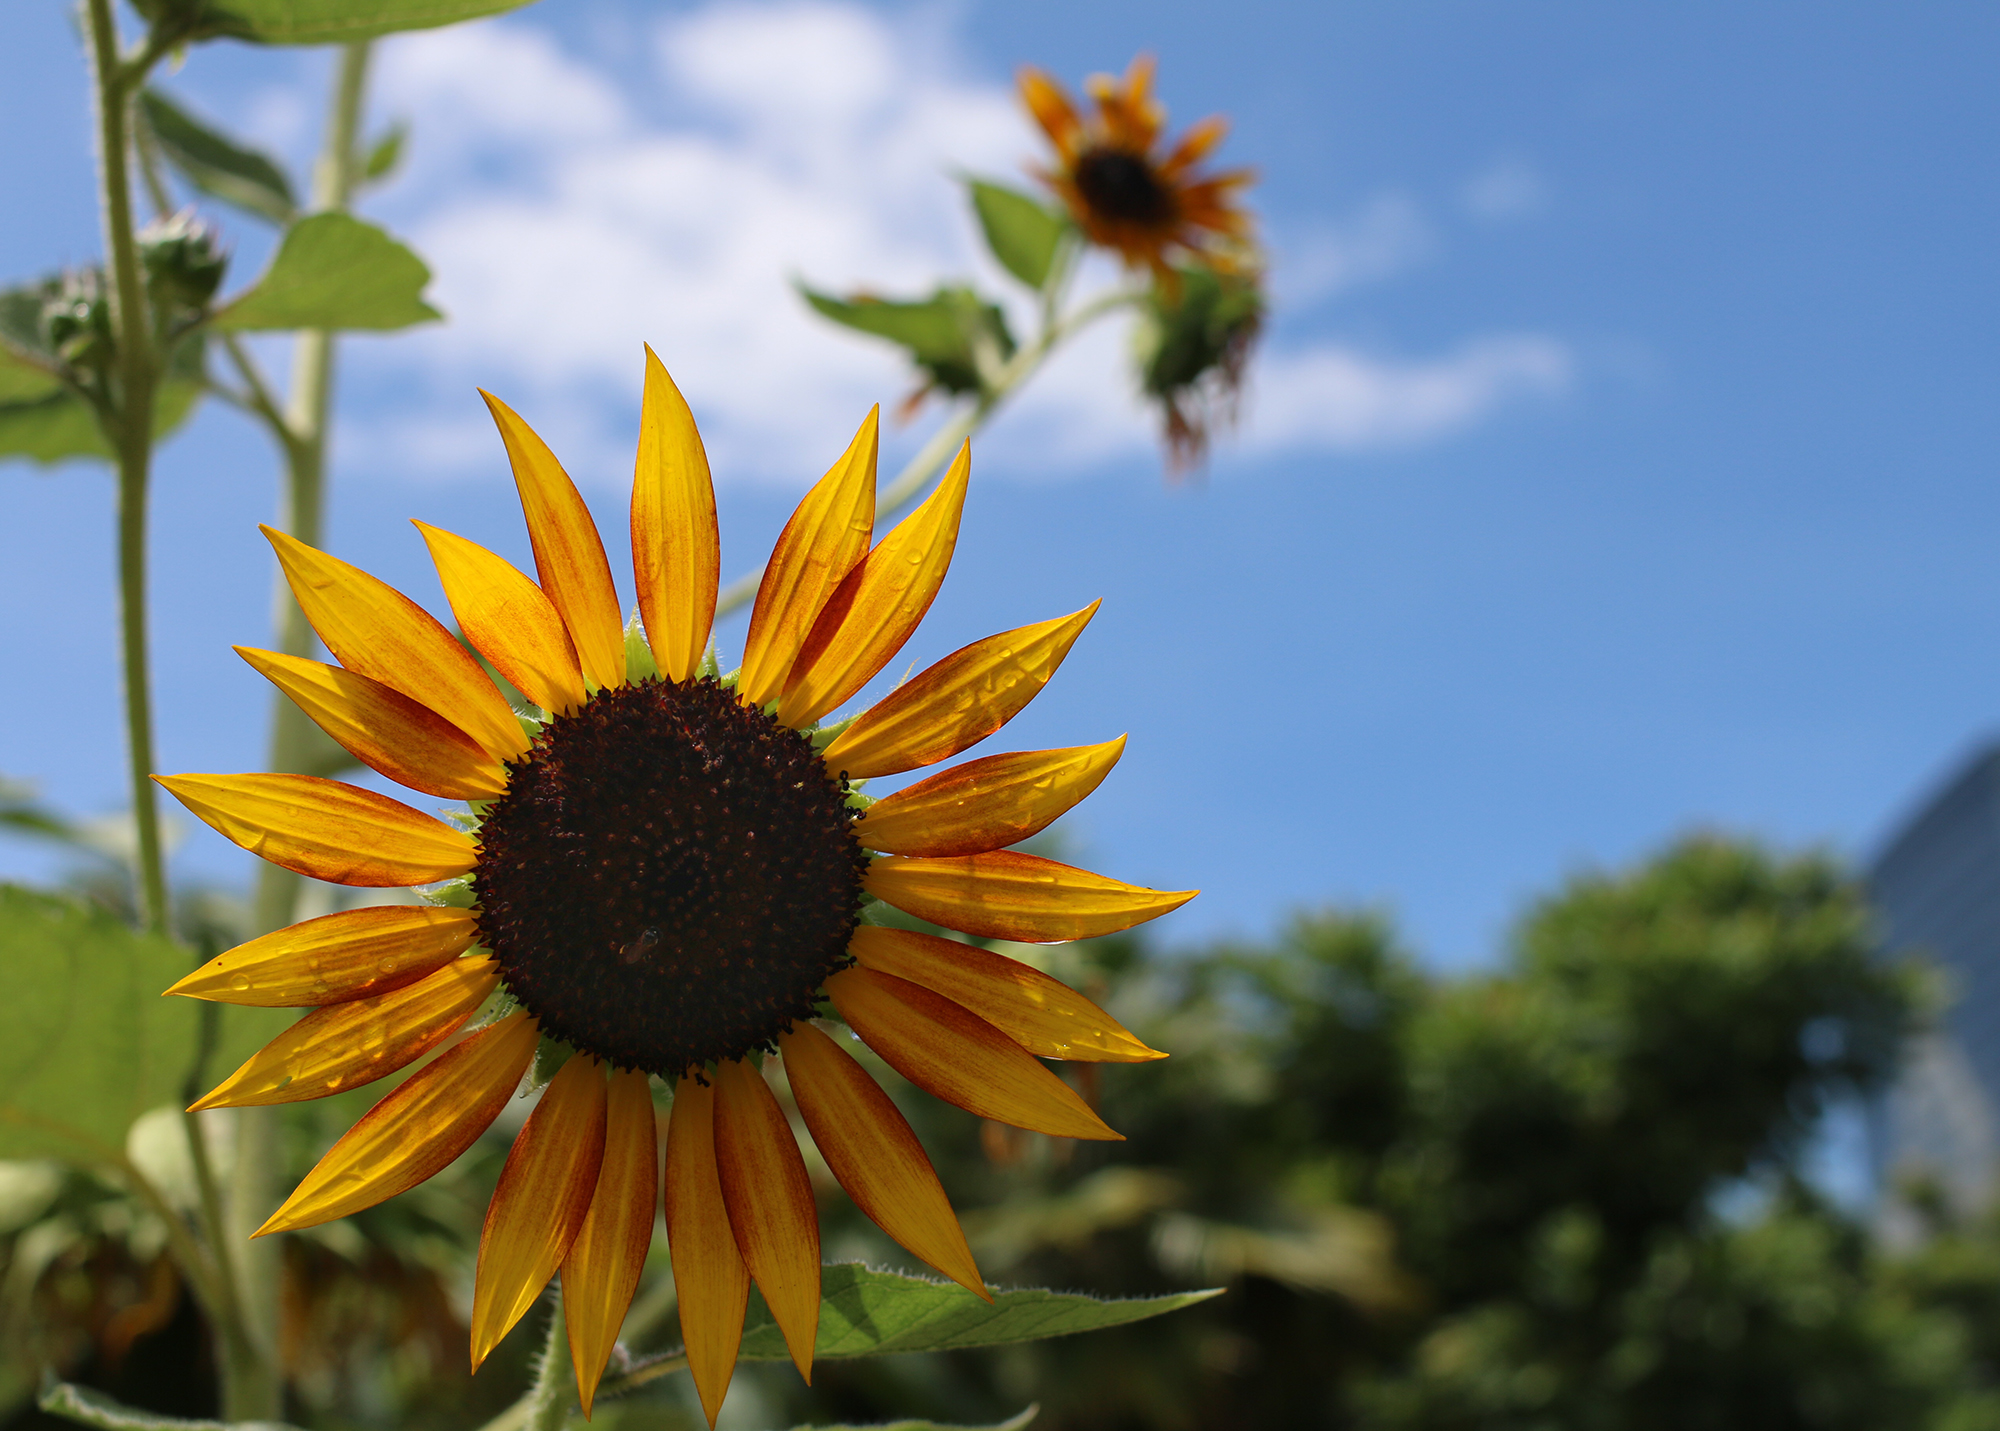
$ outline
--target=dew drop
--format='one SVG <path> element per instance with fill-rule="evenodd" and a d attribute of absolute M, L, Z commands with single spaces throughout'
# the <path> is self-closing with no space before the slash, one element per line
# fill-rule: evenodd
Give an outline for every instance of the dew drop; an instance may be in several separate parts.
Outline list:
<path fill-rule="evenodd" d="M 397 971 L 397 963 L 393 958 L 385 957 L 378 961 L 377 968 L 379 973 L 385 976 L 392 975 Z"/>
<path fill-rule="evenodd" d="M 238 973 L 231 979 L 231 988 L 238 992 L 247 992 L 251 987 L 251 982 L 246 974 Z"/>

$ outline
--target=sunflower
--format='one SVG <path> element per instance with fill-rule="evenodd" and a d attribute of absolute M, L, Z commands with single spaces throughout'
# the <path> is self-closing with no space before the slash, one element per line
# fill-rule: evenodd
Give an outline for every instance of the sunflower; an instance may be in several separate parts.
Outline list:
<path fill-rule="evenodd" d="M 705 452 L 686 402 L 649 348 L 630 518 L 638 616 L 625 626 L 602 543 L 579 493 L 548 448 L 510 408 L 488 395 L 520 492 L 538 580 L 469 540 L 418 523 L 464 638 L 536 708 L 518 712 L 447 627 L 380 580 L 267 527 L 291 589 L 339 665 L 237 648 L 357 760 L 410 789 L 470 806 L 448 821 L 337 780 L 282 773 L 159 777 L 192 812 L 242 847 L 305 876 L 350 886 L 420 888 L 426 903 L 358 908 L 306 920 L 223 953 L 168 992 L 238 1004 L 314 1008 L 194 1106 L 241 1106 L 317 1098 L 376 1080 L 439 1050 L 344 1134 L 257 1234 L 309 1227 L 365 1209 L 421 1183 L 468 1149 L 537 1067 L 564 1057 L 514 1141 L 481 1228 L 471 1332 L 474 1369 L 561 1271 L 568 1336 L 586 1414 L 639 1278 L 662 1200 L 689 1364 L 711 1425 L 727 1389 L 754 1280 L 808 1380 L 820 1301 L 817 1214 L 799 1144 L 765 1073 L 780 1064 L 806 1130 L 855 1204 L 910 1252 L 983 1298 L 987 1293 L 948 1200 L 910 1126 L 851 1051 L 853 1035 L 916 1086 L 984 1118 L 1063 1137 L 1118 1138 L 1042 1058 L 1135 1062 L 1161 1057 L 1082 996 L 1031 967 L 974 944 L 870 921 L 876 901 L 973 938 L 1049 942 L 1106 934 L 1163 914 L 1193 896 L 1138 887 L 1007 848 L 1044 828 L 1104 779 L 1125 742 L 984 756 L 870 802 L 855 785 L 953 757 L 1008 722 L 1050 679 L 1097 606 L 993 636 L 954 652 L 851 719 L 822 724 L 895 656 L 929 607 L 950 561 L 969 474 L 967 448 L 926 502 L 872 547 L 878 424 L 875 412 L 786 524 L 760 582 L 739 671 L 718 675 L 710 638 L 720 573 L 714 498 Z M 653 1079 L 672 1092 L 660 1175 Z"/>
<path fill-rule="evenodd" d="M 1212 174 L 1194 172 L 1196 164 L 1224 138 L 1229 124 L 1215 115 L 1192 126 L 1163 155 L 1155 152 L 1166 123 L 1166 109 L 1150 94 L 1155 62 L 1150 55 L 1134 58 L 1122 82 L 1107 75 L 1092 75 L 1085 84 L 1099 111 L 1091 120 L 1080 118 L 1068 95 L 1054 79 L 1035 67 L 1023 67 L 1017 76 L 1023 101 L 1056 149 L 1057 167 L 1040 171 L 1040 177 L 1061 197 L 1091 242 L 1117 251 L 1130 267 L 1148 266 L 1170 288 L 1175 281 L 1170 261 L 1181 256 L 1221 271 L 1234 272 L 1251 262 L 1251 217 L 1235 203 L 1236 191 L 1254 180 L 1248 168 Z"/>

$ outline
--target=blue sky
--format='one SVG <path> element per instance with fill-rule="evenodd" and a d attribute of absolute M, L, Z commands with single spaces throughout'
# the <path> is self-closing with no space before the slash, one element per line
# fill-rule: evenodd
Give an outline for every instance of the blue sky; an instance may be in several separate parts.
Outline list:
<path fill-rule="evenodd" d="M 1170 941 L 1266 930 L 1297 906 L 1362 901 L 1391 909 L 1417 948 L 1449 965 L 1487 956 L 1526 900 L 1577 868 L 1625 862 L 1704 826 L 1860 854 L 2000 717 L 2000 406 L 1996 392 L 2000 15 L 1983 6 L 1471 4 L 680 4 L 546 0 L 509 19 L 384 45 L 373 113 L 414 122 L 410 169 L 363 207 L 431 259 L 446 327 L 345 345 L 330 544 L 442 610 L 410 516 L 453 528 L 527 563 L 525 536 L 474 382 L 507 396 L 563 454 L 608 530 L 622 530 L 643 340 L 653 341 L 688 391 L 716 461 L 727 566 L 753 562 L 867 406 L 908 386 L 885 356 L 802 315 L 787 281 L 909 290 L 976 266 L 948 167 L 1012 173 L 1035 149 L 1008 96 L 1014 66 L 1037 62 L 1072 82 L 1150 48 L 1177 125 L 1218 110 L 1236 121 L 1224 159 L 1254 164 L 1278 304 L 1244 424 L 1200 482 L 1169 486 L 1123 383 L 1118 333 L 1082 347 L 975 445 L 974 487 L 952 578 L 903 664 L 1103 596 L 1105 607 L 1054 684 L 993 749 L 1133 737 L 1122 766 L 1068 823 L 1077 857 L 1122 879 L 1207 892 L 1159 928 Z M 88 466 L 0 468 L 0 658 L 14 675 L 1 770 L 82 814 L 120 804 L 109 478 Z M 157 488 L 156 647 L 165 769 L 249 769 L 262 745 L 264 684 L 227 647 L 267 641 L 274 464 L 260 436 L 212 408 L 163 451 Z M 26 277 L 97 251 L 81 63 L 62 6 L 32 6 L 0 66 L 0 124 L 39 138 L 0 157 L 0 272 Z M 202 48 L 166 84 L 193 105 L 295 158 L 309 153 L 324 88 L 323 54 Z M 248 858 L 198 830 L 176 856 L 186 874 L 240 881 Z M 228 219 L 241 282 L 268 242 L 247 219 Z M 45 855 L 1 844 L 0 875 L 46 877 Z"/>

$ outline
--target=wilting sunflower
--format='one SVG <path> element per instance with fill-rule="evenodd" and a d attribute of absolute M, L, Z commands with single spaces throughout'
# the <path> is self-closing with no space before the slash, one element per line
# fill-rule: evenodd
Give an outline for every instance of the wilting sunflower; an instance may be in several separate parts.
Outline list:
<path fill-rule="evenodd" d="M 1131 1062 L 1160 1057 L 1086 999 L 1028 966 L 971 944 L 866 922 L 874 900 L 973 937 L 1052 942 L 1109 933 L 1166 913 L 1192 896 L 1137 887 L 1005 848 L 1041 830 L 1101 782 L 1124 743 L 984 756 L 870 803 L 854 784 L 943 761 L 1000 728 L 1047 682 L 1096 608 L 1015 629 L 959 649 L 853 718 L 820 725 L 896 655 L 929 607 L 952 556 L 970 463 L 965 449 L 931 498 L 873 546 L 876 414 L 785 525 L 759 587 L 739 671 L 719 676 L 709 640 L 720 570 L 713 493 L 704 447 L 682 396 L 649 349 L 630 519 L 639 620 L 626 628 L 596 526 L 555 456 L 513 411 L 489 396 L 525 511 L 538 582 L 471 541 L 419 524 L 464 637 L 538 709 L 518 713 L 451 632 L 405 596 L 349 565 L 267 528 L 293 592 L 339 665 L 238 648 L 354 757 L 404 786 L 471 807 L 449 822 L 350 784 L 293 774 L 184 775 L 160 779 L 190 810 L 241 846 L 303 875 L 356 887 L 429 887 L 428 904 L 360 908 L 305 921 L 222 954 L 169 992 L 241 1004 L 316 1007 L 195 1106 L 266 1104 L 320 1097 L 380 1078 L 444 1047 L 343 1135 L 259 1233 L 313 1226 L 366 1208 L 424 1181 L 468 1148 L 516 1093 L 540 1044 L 571 1049 L 514 1142 L 481 1229 L 471 1336 L 475 1368 L 561 1270 L 568 1332 L 586 1413 L 641 1273 L 660 1190 L 652 1078 L 671 1088 L 663 1203 L 689 1363 L 711 1425 L 728 1385 L 753 1279 L 808 1377 L 819 1311 L 819 1243 L 812 1189 L 788 1119 L 763 1073 L 773 1053 L 824 1160 L 861 1209 L 912 1253 L 981 1296 L 987 1295 L 948 1200 L 906 1120 L 858 1062 L 833 1014 L 910 1082 L 977 1115 L 1063 1137 L 1117 1138 L 1041 1058 Z M 483 1006 L 487 1021 L 450 1042 Z"/>
<path fill-rule="evenodd" d="M 1215 115 L 1194 125 L 1165 153 L 1155 152 L 1166 123 L 1166 110 L 1150 93 L 1155 61 L 1143 54 L 1132 61 L 1122 82 L 1107 75 L 1092 75 L 1085 84 L 1098 109 L 1094 118 L 1082 119 L 1064 89 L 1044 71 L 1024 66 L 1017 77 L 1023 100 L 1056 149 L 1058 164 L 1040 175 L 1062 198 L 1091 242 L 1117 251 L 1131 267 L 1148 266 L 1169 288 L 1175 284 L 1171 261 L 1180 256 L 1233 273 L 1251 259 L 1252 218 L 1235 203 L 1236 192 L 1255 178 L 1248 168 L 1205 175 L 1194 168 L 1227 134 L 1227 119 Z"/>

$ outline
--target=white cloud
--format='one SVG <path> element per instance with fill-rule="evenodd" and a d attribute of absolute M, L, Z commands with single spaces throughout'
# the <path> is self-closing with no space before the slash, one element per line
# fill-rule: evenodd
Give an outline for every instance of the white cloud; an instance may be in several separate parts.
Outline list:
<path fill-rule="evenodd" d="M 474 383 L 500 393 L 545 431 L 580 481 L 617 484 L 628 470 L 644 340 L 658 349 L 696 409 L 719 479 L 807 483 L 833 458 L 870 402 L 896 400 L 912 383 L 893 350 L 833 328 L 807 311 L 790 282 L 908 294 L 970 270 L 996 290 L 1007 285 L 977 245 L 953 171 L 1016 174 L 1039 147 L 1007 84 L 969 74 L 944 36 L 891 21 L 853 0 L 728 0 L 656 24 L 649 48 L 596 58 L 569 52 L 526 17 L 404 37 L 383 47 L 381 105 L 414 121 L 411 167 L 383 212 L 430 262 L 448 323 L 355 354 L 392 396 L 381 418 L 341 439 L 352 459 L 453 471 L 492 458 L 484 416 L 467 401 Z M 1546 339 L 1498 339 L 1428 363 L 1382 363 L 1337 346 L 1265 354 L 1245 440 L 1259 450 L 1409 442 L 1464 426 L 1521 391 L 1559 387 L 1560 352 Z M 1120 333 L 1106 329 L 1067 349 L 985 439 L 986 471 L 1067 472 L 1151 448 L 1154 424 L 1133 397 Z M 1417 261 L 1432 242 L 1415 208 L 1392 196 L 1319 235 L 1294 256 L 1290 291 L 1328 291 Z"/>
<path fill-rule="evenodd" d="M 1402 362 L 1373 358 L 1334 344 L 1270 358 L 1255 375 L 1253 419 L 1245 433 L 1259 447 L 1309 447 L 1348 451 L 1421 442 L 1486 418 L 1502 403 L 1524 396 L 1551 396 L 1566 390 L 1572 378 L 1572 363 L 1566 346 L 1545 336 L 1518 335 L 1470 341 L 1445 358 Z"/>
<path fill-rule="evenodd" d="M 1466 182 L 1460 192 L 1461 203 L 1473 217 L 1491 223 L 1503 223 L 1533 216 L 1546 204 L 1548 187 L 1541 173 L 1520 156 L 1503 156 Z"/>
<path fill-rule="evenodd" d="M 1284 305 L 1307 305 L 1327 299 L 1356 286 L 1390 277 L 1436 256 L 1440 246 L 1437 237 L 1415 202 L 1403 194 L 1384 194 L 1372 200 L 1348 221 L 1305 228 L 1290 242 L 1281 237 L 1273 270 L 1276 301 Z"/>

